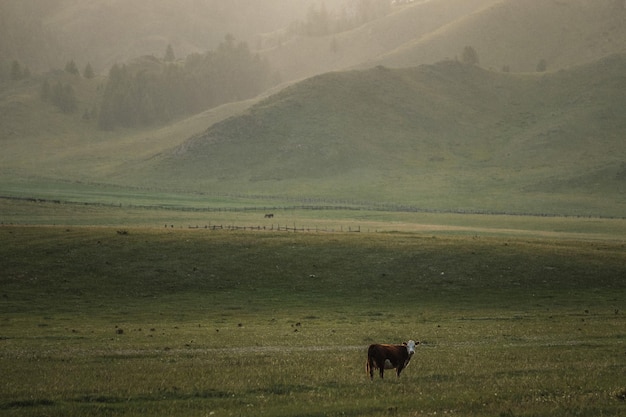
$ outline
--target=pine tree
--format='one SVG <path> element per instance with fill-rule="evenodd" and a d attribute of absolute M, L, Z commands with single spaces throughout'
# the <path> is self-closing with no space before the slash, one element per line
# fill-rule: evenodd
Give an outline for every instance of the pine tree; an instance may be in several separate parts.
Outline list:
<path fill-rule="evenodd" d="M 65 70 L 67 72 L 74 75 L 79 75 L 79 71 L 74 61 L 75 60 L 71 60 L 66 63 Z"/>
<path fill-rule="evenodd" d="M 10 76 L 12 81 L 17 81 L 22 79 L 23 75 L 22 68 L 20 64 L 16 59 L 12 63 Z"/>
<path fill-rule="evenodd" d="M 536 71 L 539 72 L 545 72 L 547 69 L 547 62 L 545 59 L 541 59 L 538 63 L 536 67 Z"/>
<path fill-rule="evenodd" d="M 462 62 L 469 65 L 478 65 L 479 63 L 479 59 L 477 51 L 471 46 L 465 46 L 463 50 L 462 57 Z"/>
<path fill-rule="evenodd" d="M 164 61 L 167 62 L 172 62 L 176 60 L 173 48 L 171 44 L 168 44 L 166 50 L 164 57 Z"/>
<path fill-rule="evenodd" d="M 71 113 L 77 110 L 77 101 L 73 87 L 69 84 L 66 84 L 64 88 L 64 103 L 62 109 L 65 113 Z"/>
<path fill-rule="evenodd" d="M 118 126 L 130 127 L 135 125 L 135 117 L 136 113 L 135 106 L 133 99 L 136 88 L 134 87 L 132 78 L 126 66 L 122 65 L 114 64 L 110 70 L 108 80 L 105 88 L 98 121 L 100 129 L 111 130 Z"/>
<path fill-rule="evenodd" d="M 51 94 L 51 88 L 49 83 L 47 79 L 46 78 L 42 84 L 42 86 L 40 92 L 40 96 L 43 101 L 47 101 L 50 100 Z"/>
<path fill-rule="evenodd" d="M 74 112 L 77 108 L 77 101 L 75 95 L 74 90 L 70 84 L 62 85 L 59 81 L 52 90 L 51 95 L 51 99 L 52 103 L 60 109 L 64 113 L 70 113 Z"/>
<path fill-rule="evenodd" d="M 91 79 L 94 78 L 95 74 L 93 69 L 90 63 L 87 63 L 87 64 L 83 72 L 83 77 L 87 79 Z"/>

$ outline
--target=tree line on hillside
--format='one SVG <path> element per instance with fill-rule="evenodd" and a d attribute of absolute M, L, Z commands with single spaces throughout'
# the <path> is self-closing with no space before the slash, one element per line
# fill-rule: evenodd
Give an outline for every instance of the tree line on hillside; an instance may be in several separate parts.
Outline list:
<path fill-rule="evenodd" d="M 11 62 L 0 66 L 0 80 L 18 81 L 31 78 L 31 72 L 28 66 L 17 60 L 12 60 Z M 74 60 L 71 60 L 66 63 L 65 72 L 74 75 L 81 75 L 79 70 Z M 87 63 L 86 67 L 84 68 L 82 76 L 87 79 L 91 79 L 96 75 L 90 63 Z"/>
<path fill-rule="evenodd" d="M 78 107 L 77 101 L 74 89 L 71 84 L 67 83 L 64 84 L 59 81 L 53 86 L 51 86 L 47 79 L 43 81 L 40 95 L 43 101 L 51 102 L 54 105 L 64 113 L 73 113 Z"/>
<path fill-rule="evenodd" d="M 474 65 L 478 66 L 480 63 L 479 55 L 475 48 L 467 44 L 463 49 L 461 56 L 461 62 L 468 65 Z M 536 66 L 536 72 L 543 72 L 547 71 L 548 67 L 548 63 L 546 59 L 542 58 L 538 62 Z M 503 65 L 501 72 L 510 72 L 510 65 Z"/>
<path fill-rule="evenodd" d="M 196 112 L 228 102 L 242 100 L 255 96 L 278 82 L 278 77 L 271 69 L 267 62 L 261 59 L 258 54 L 253 54 L 245 42 L 237 43 L 232 35 L 228 35 L 215 51 L 191 54 L 183 60 L 176 60 L 172 47 L 168 46 L 164 58 L 144 57 L 144 63 L 136 65 L 115 65 L 110 69 L 101 104 L 98 121 L 100 129 L 109 130 L 118 127 L 133 127 L 171 120 L 175 117 Z"/>
<path fill-rule="evenodd" d="M 166 122 L 175 117 L 191 114 L 229 102 L 243 100 L 257 95 L 280 81 L 277 73 L 271 70 L 269 64 L 258 55 L 251 52 L 245 42 L 237 43 L 232 35 L 228 35 L 215 51 L 191 54 L 181 61 L 176 59 L 173 48 L 169 44 L 162 59 L 152 56 L 145 56 L 127 64 L 116 64 L 112 66 L 105 84 L 98 86 L 99 98 L 90 104 L 83 115 L 83 119 L 97 119 L 99 128 L 109 131 L 118 127 L 134 127 Z M 39 93 L 40 99 L 55 106 L 64 113 L 70 114 L 77 111 L 81 101 L 76 94 L 80 95 L 79 79 L 93 79 L 96 75 L 90 63 L 81 71 L 73 59 L 67 62 L 64 69 L 53 70 L 43 75 L 32 75 L 28 67 L 14 59 L 10 62 L 0 63 L 0 80 L 9 82 L 8 86 L 25 81 L 41 81 Z"/>
<path fill-rule="evenodd" d="M 78 101 L 75 94 L 74 88 L 70 82 L 63 83 L 59 80 L 52 86 L 46 77 L 41 84 L 40 96 L 43 101 L 49 102 L 65 113 L 72 113 L 76 111 L 78 107 Z M 70 60 L 66 64 L 64 72 L 80 78 L 81 74 L 74 60 Z M 95 73 L 90 63 L 87 63 L 82 75 L 86 79 L 91 79 L 95 77 Z M 83 116 L 88 117 L 87 113 Z"/>
<path fill-rule="evenodd" d="M 65 113 L 73 113 L 77 108 L 77 101 L 72 84 L 69 82 L 62 83 L 61 80 L 51 84 L 49 80 L 50 75 L 45 75 L 40 90 L 40 98 L 44 101 L 51 103 Z M 28 66 L 17 60 L 13 60 L 0 66 L 0 81 L 4 81 L 19 82 L 32 80 L 39 77 L 32 74 Z M 73 60 L 68 62 L 65 68 L 65 72 L 79 77 L 80 73 Z M 95 74 L 90 64 L 87 65 L 82 75 L 86 78 L 93 78 Z"/>
<path fill-rule="evenodd" d="M 344 6 L 336 13 L 329 12 L 323 2 L 319 4 L 311 4 L 304 19 L 293 23 L 290 28 L 293 33 L 304 36 L 324 36 L 347 31 L 386 15 L 391 11 L 391 2 L 388 0 L 353 0 L 348 6 Z"/>
<path fill-rule="evenodd" d="M 10 67 L 6 73 L 4 78 L 14 81 L 18 81 L 24 79 L 30 78 L 31 74 L 30 70 L 27 65 L 22 65 L 19 61 L 13 60 L 10 65 Z"/>

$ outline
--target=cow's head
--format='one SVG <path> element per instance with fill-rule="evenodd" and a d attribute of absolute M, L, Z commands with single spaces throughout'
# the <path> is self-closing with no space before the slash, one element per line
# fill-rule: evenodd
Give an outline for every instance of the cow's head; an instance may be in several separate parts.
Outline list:
<path fill-rule="evenodd" d="M 415 352 L 415 348 L 421 343 L 418 341 L 409 340 L 409 341 L 404 343 L 410 356 L 412 356 Z"/>

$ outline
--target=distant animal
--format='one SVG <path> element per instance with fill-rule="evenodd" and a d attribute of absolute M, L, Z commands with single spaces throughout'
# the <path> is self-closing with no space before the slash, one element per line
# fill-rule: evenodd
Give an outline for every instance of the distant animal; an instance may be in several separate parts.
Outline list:
<path fill-rule="evenodd" d="M 265 214 L 265 216 L 263 217 L 268 218 L 273 218 L 274 216 L 274 214 L 272 213 L 268 213 L 270 214 Z"/>
<path fill-rule="evenodd" d="M 415 349 L 421 342 L 410 340 L 399 345 L 387 344 L 373 344 L 369 346 L 366 367 L 367 372 L 372 381 L 374 377 L 374 370 L 378 368 L 381 379 L 384 379 L 384 369 L 395 369 L 398 378 L 402 370 L 408 366 L 412 356 L 415 352 Z"/>

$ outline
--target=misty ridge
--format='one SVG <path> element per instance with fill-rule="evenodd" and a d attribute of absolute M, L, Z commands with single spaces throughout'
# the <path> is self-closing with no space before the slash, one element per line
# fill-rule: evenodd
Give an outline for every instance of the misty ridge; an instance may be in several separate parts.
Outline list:
<path fill-rule="evenodd" d="M 432 205 L 480 206 L 486 203 L 471 194 L 493 194 L 488 205 L 501 207 L 510 193 L 520 194 L 517 205 L 527 212 L 533 201 L 548 201 L 546 211 L 566 210 L 573 196 L 585 195 L 577 212 L 600 210 L 614 215 L 624 209 L 625 126 L 617 109 L 624 105 L 624 80 L 619 76 L 626 52 L 626 2 L 622 0 L 414 0 L 284 0 L 178 1 L 25 0 L 0 2 L 0 137 L 5 149 L 2 176 L 15 179 L 31 174 L 68 180 L 78 178 L 121 185 L 281 194 L 300 199 L 304 180 L 311 195 L 337 194 L 370 201 L 380 198 Z"/>
<path fill-rule="evenodd" d="M 167 45 L 172 44 L 181 59 L 192 53 L 203 53 L 217 49 L 227 35 L 247 44 L 256 51 L 279 45 L 297 35 L 320 36 L 348 30 L 389 13 L 391 9 L 388 1 L 341 0 L 329 2 L 313 0 L 292 1 L 286 0 L 266 0 L 262 1 L 244 0 L 185 0 L 174 2 L 166 0 L 103 1 L 57 0 L 26 0 L 19 2 L 3 1 L 0 5 L 2 24 L 0 43 L 0 57 L 4 60 L 14 59 L 38 72 L 61 67 L 69 60 L 85 63 L 89 61 L 98 73 L 106 73 L 114 63 L 120 64 L 144 55 L 161 56 Z"/>
<path fill-rule="evenodd" d="M 0 333 L 0 416 L 202 416 L 243 415 L 288 416 L 623 416 L 626 403 L 624 376 L 626 321 L 626 0 L 0 0 Z M 371 377 L 364 368 L 369 345 L 420 341 L 408 372 Z"/>
<path fill-rule="evenodd" d="M 549 6 L 527 3 L 522 7 L 510 1 L 476 0 L 349 0 L 326 3 L 322 1 L 182 1 L 173 6 L 169 1 L 120 3 L 96 1 L 27 0 L 22 2 L 5 2 L 0 5 L 3 33 L 0 40 L 1 77 L 6 80 L 19 80 L 30 77 L 33 70 L 44 73 L 55 68 L 90 79 L 97 74 L 108 75 L 106 86 L 86 112 L 86 116 L 96 117 L 100 128 L 128 127 L 168 121 L 177 116 L 192 114 L 223 103 L 247 99 L 281 83 L 333 70 L 384 65 L 406 67 L 453 58 L 494 69 L 492 54 L 502 53 L 493 45 L 482 46 L 484 39 L 470 44 L 473 29 L 492 26 L 489 42 L 496 41 L 507 47 L 515 42 L 520 46 L 511 49 L 514 54 L 523 55 L 523 49 L 538 49 L 541 45 L 523 44 L 522 35 L 514 39 L 500 32 L 507 13 L 522 26 L 526 21 L 540 25 L 546 30 L 558 31 L 560 8 L 574 9 L 574 14 L 585 16 L 591 11 L 600 17 L 590 23 L 589 33 L 600 30 L 604 46 L 587 36 L 588 45 L 564 45 L 565 39 L 559 39 L 558 49 L 549 54 L 537 51 L 524 65 L 502 57 L 498 69 L 505 71 L 529 71 L 532 66 L 538 71 L 573 65 L 588 62 L 589 52 L 578 52 L 579 59 L 558 64 L 559 57 L 574 53 L 566 50 L 586 47 L 599 57 L 623 50 L 624 1 L 582 2 L 545 2 Z M 66 113 L 78 108 L 74 85 L 45 75 L 40 95 Z M 441 33 L 453 32 L 448 42 L 466 42 L 437 47 L 441 56 L 419 58 L 414 55 L 431 52 Z M 555 36 L 539 31 L 535 44 Z M 460 27 L 468 33 L 455 36 Z"/>
<path fill-rule="evenodd" d="M 85 113 L 85 118 L 97 118 L 99 128 L 107 129 L 164 123 L 178 116 L 192 114 L 224 103 L 250 98 L 280 83 L 282 75 L 258 52 L 298 37 L 321 37 L 346 31 L 388 14 L 392 5 L 388 2 L 350 1 L 334 3 L 335 9 L 326 8 L 325 3 L 272 1 L 259 2 L 241 1 L 178 2 L 175 8 L 170 2 L 135 2 L 116 6 L 109 2 L 46 2 L 44 8 L 37 0 L 19 5 L 4 4 L 3 15 L 6 21 L 7 40 L 13 40 L 28 45 L 22 46 L 7 42 L 3 46 L 1 55 L 22 57 L 5 64 L 4 78 L 17 81 L 31 76 L 31 65 L 41 68 L 42 62 L 51 61 L 50 57 L 81 55 L 80 61 L 72 57 L 64 65 L 64 72 L 92 80 L 108 58 L 99 47 L 97 39 L 112 39 L 115 45 L 137 45 L 137 56 L 129 56 L 126 61 L 113 63 L 108 72 L 104 91 Z M 50 102 L 66 113 L 76 112 L 78 100 L 72 85 L 45 74 L 41 90 L 42 99 Z M 71 53 L 78 46 L 70 39 L 62 39 L 67 32 L 74 40 L 77 34 L 66 28 L 85 24 L 81 47 L 85 47 L 85 39 L 93 38 L 87 51 Z M 169 42 L 159 53 L 146 54 L 152 47 L 151 43 L 173 39 L 177 49 Z M 248 42 L 237 40 L 233 33 L 253 41 L 256 51 L 251 50 Z M 138 38 L 130 37 L 131 27 L 124 26 L 125 21 L 139 32 Z M 35 48 L 39 37 L 40 48 L 33 55 L 27 46 Z M 86 62 L 84 69 L 78 68 L 77 61 Z M 127 20 L 135 14 L 142 17 L 138 20 Z M 214 44 L 216 49 L 198 52 Z M 85 23 L 101 20 L 95 27 Z M 183 50 L 183 55 L 178 59 L 179 48 Z M 44 25 L 48 21 L 56 23 Z"/>

